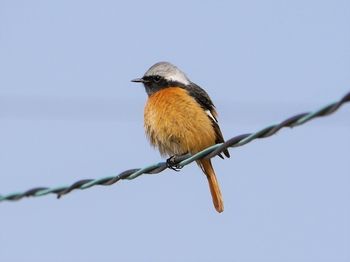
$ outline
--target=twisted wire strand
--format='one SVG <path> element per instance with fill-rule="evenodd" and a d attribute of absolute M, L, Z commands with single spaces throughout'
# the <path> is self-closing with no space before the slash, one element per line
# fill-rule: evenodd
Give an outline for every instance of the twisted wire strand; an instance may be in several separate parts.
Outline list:
<path fill-rule="evenodd" d="M 242 146 L 258 138 L 266 138 L 271 136 L 284 127 L 294 127 L 304 124 L 314 118 L 328 115 L 334 112 L 345 103 L 350 101 L 350 91 L 340 100 L 329 104 L 313 112 L 299 114 L 289 118 L 280 123 L 270 125 L 254 133 L 244 134 L 232 138 L 223 143 L 214 145 L 194 155 L 177 156 L 174 160 L 176 167 L 181 168 L 199 159 L 208 159 L 216 156 L 221 153 L 226 149 Z M 68 186 L 62 186 L 53 188 L 39 187 L 21 192 L 17 192 L 2 196 L 0 194 L 0 202 L 5 200 L 12 201 L 32 196 L 35 197 L 50 194 L 57 194 L 58 198 L 76 189 L 86 189 L 98 185 L 109 186 L 121 180 L 132 180 L 144 174 L 156 174 L 161 172 L 168 168 L 166 162 L 161 162 L 142 168 L 135 168 L 124 171 L 117 175 L 109 176 L 96 179 L 86 179 L 78 181 Z"/>

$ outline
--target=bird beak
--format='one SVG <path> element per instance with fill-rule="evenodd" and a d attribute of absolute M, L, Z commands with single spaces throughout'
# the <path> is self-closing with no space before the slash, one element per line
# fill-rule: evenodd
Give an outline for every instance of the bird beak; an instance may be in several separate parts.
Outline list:
<path fill-rule="evenodd" d="M 138 78 L 131 80 L 131 82 L 143 83 L 147 82 L 142 78 Z"/>

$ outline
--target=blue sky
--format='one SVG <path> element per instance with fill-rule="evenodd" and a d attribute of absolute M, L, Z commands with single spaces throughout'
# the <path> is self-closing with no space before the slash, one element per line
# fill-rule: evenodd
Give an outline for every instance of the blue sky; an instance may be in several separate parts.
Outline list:
<path fill-rule="evenodd" d="M 214 102 L 220 115 L 219 123 L 226 139 L 245 133 L 250 133 L 299 113 L 312 111 L 340 98 L 350 91 L 350 1 L 61 1 L 0 1 L 0 124 L 0 195 L 42 186 L 51 187 L 71 184 L 82 179 L 102 177 L 163 161 L 158 152 L 150 147 L 143 130 L 143 110 L 147 97 L 143 87 L 129 81 L 143 75 L 150 66 L 159 61 L 168 61 L 178 66 L 189 78 L 207 91 Z M 145 175 L 131 181 L 121 181 L 109 187 L 98 186 L 82 191 L 74 191 L 58 200 L 54 195 L 0 203 L 0 261 L 277 261 L 348 261 L 350 254 L 350 140 L 349 103 L 335 113 L 292 129 L 284 129 L 270 138 L 257 140 L 242 147 L 230 150 L 231 159 L 213 158 L 213 164 L 224 196 L 225 211 L 219 215 L 213 207 L 206 178 L 194 163 L 177 172 L 166 170 L 158 175 Z"/>

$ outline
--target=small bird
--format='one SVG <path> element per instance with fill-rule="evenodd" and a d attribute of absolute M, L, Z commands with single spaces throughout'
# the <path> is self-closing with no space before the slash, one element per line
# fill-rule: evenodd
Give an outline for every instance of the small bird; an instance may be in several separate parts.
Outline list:
<path fill-rule="evenodd" d="M 152 146 L 157 148 L 162 156 L 171 156 L 167 161 L 168 165 L 175 156 L 190 154 L 195 154 L 205 149 L 218 143 L 223 143 L 224 139 L 218 123 L 218 115 L 214 105 L 208 94 L 200 87 L 188 79 L 186 75 L 175 66 L 168 62 L 159 62 L 154 65 L 146 72 L 142 78 L 138 78 L 130 81 L 135 82 L 143 83 L 147 94 L 148 98 L 144 111 L 144 124 L 146 135 Z M 208 180 L 214 206 L 218 212 L 223 212 L 224 206 L 221 191 L 214 171 L 210 159 L 196 161 L 206 176 Z M 223 151 L 226 157 L 230 157 L 227 149 Z"/>

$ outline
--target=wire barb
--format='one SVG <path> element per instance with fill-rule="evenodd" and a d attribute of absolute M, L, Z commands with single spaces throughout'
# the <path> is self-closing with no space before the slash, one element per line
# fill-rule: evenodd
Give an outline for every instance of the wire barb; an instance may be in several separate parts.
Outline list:
<path fill-rule="evenodd" d="M 194 155 L 185 155 L 177 156 L 172 159 L 177 166 L 184 166 L 202 158 L 206 159 L 214 157 L 222 153 L 225 149 L 242 146 L 258 138 L 266 138 L 271 136 L 284 127 L 293 127 L 301 125 L 309 121 L 314 118 L 322 116 L 326 116 L 334 112 L 345 103 L 350 101 L 350 92 L 340 100 L 329 104 L 313 112 L 299 114 L 289 118 L 280 123 L 270 125 L 254 133 L 240 135 L 230 139 L 223 143 L 212 146 Z M 121 180 L 132 180 L 144 174 L 156 174 L 161 172 L 168 168 L 167 163 L 165 162 L 161 162 L 143 168 L 129 169 L 115 176 L 110 176 L 97 179 L 86 179 L 78 181 L 69 186 L 62 186 L 54 188 L 37 187 L 23 192 L 14 193 L 2 196 L 0 194 L 0 202 L 5 200 L 12 201 L 21 199 L 27 197 L 33 196 L 33 197 L 46 195 L 51 193 L 56 194 L 58 198 L 76 189 L 86 189 L 96 185 L 102 185 L 109 186 Z"/>

